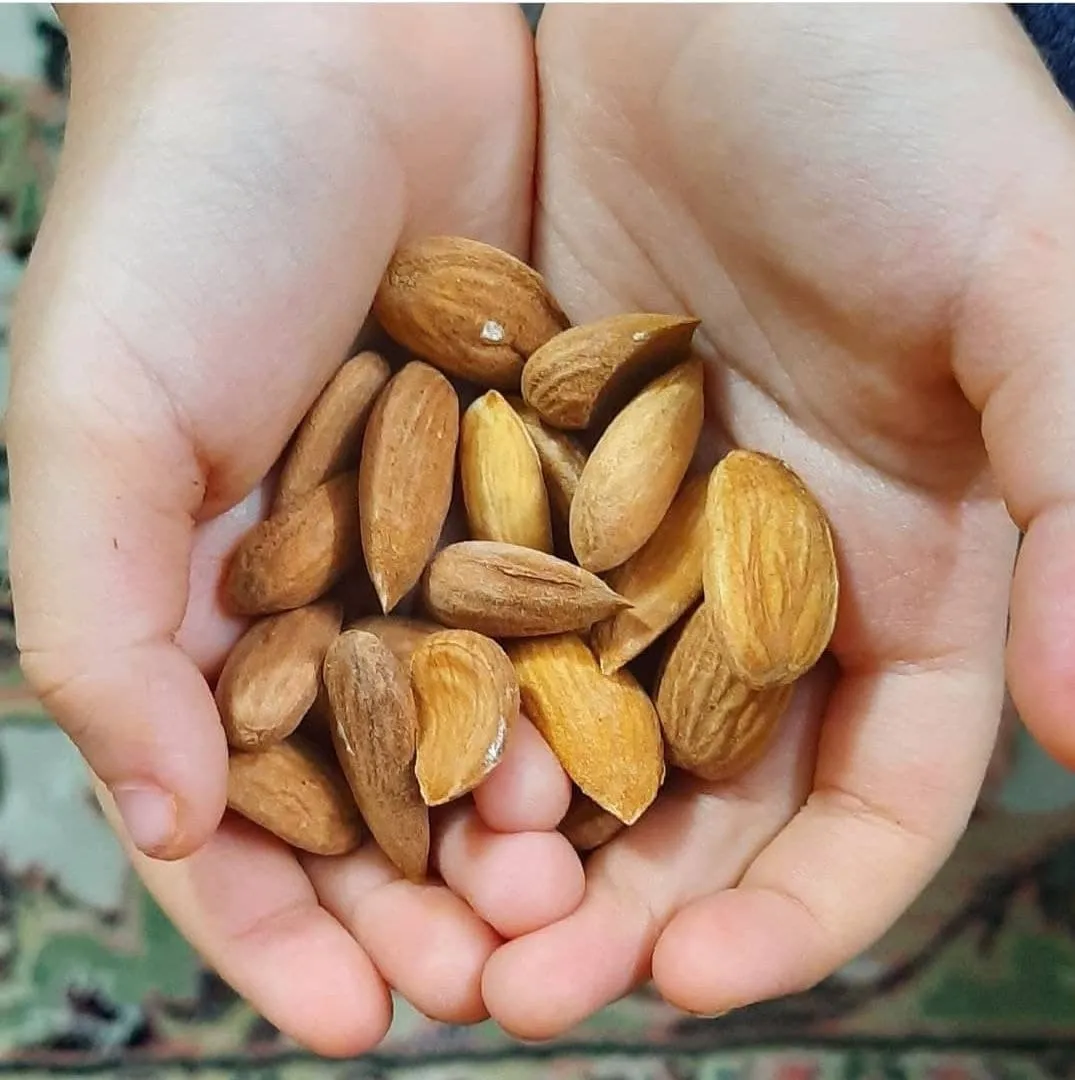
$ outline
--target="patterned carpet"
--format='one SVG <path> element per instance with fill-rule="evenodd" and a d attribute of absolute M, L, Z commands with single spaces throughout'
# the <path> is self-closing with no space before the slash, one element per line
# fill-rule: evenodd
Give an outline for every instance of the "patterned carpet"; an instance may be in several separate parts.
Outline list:
<path fill-rule="evenodd" d="M 989 789 L 958 852 L 928 892 L 883 943 L 811 993 L 710 1021 L 683 1017 L 643 992 L 612 1007 L 557 1045 L 520 1047 L 487 1025 L 463 1029 L 434 1025 L 401 1006 L 390 1039 L 376 1055 L 348 1064 L 322 1062 L 298 1052 L 244 1005 L 201 964 L 132 877 L 93 803 L 79 759 L 19 683 L 5 558 L 0 548 L 0 1076 L 298 1080 L 333 1077 L 403 1080 L 531 1080 L 538 1077 L 604 1080 L 861 1080 L 1075 1077 L 1075 780 L 1045 759 L 1011 720 Z M 63 44 L 47 11 L 34 5 L 0 6 L 0 354 L 12 295 L 41 211 L 62 129 Z M 6 463 L 0 458 L 0 539 L 7 534 Z"/>

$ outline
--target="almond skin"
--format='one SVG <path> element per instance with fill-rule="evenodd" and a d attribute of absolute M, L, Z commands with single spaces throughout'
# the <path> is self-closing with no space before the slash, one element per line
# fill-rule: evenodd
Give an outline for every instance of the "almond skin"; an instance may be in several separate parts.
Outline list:
<path fill-rule="evenodd" d="M 435 236 L 420 240 L 399 250 L 390 262 L 374 301 L 372 311 L 390 337 L 441 370 L 481 386 L 507 390 L 518 389 L 524 360 L 569 323 L 549 293 L 539 273 L 507 253 L 477 241 L 456 237 Z"/>
<path fill-rule="evenodd" d="M 624 828 L 624 824 L 617 817 L 605 810 L 579 791 L 575 791 L 568 811 L 557 830 L 580 852 L 592 851 L 605 844 Z"/>
<path fill-rule="evenodd" d="M 314 602 L 328 592 L 361 557 L 355 473 L 340 474 L 254 527 L 239 543 L 230 561 L 223 586 L 228 607 L 236 614 L 254 616 L 298 608 Z"/>
<path fill-rule="evenodd" d="M 597 574 L 624 563 L 648 541 L 664 518 L 687 471 L 699 439 L 704 415 L 703 369 L 701 361 L 695 360 L 679 365 L 647 386 L 611 422 L 589 457 L 577 487 L 571 509 L 570 534 L 573 549 L 579 564 Z"/>
<path fill-rule="evenodd" d="M 357 467 L 362 437 L 369 415 L 377 396 L 389 379 L 390 370 L 385 360 L 375 352 L 365 350 L 342 365 L 308 412 L 297 430 L 281 470 L 275 505 L 276 510 L 289 505 L 333 476 Z"/>
<path fill-rule="evenodd" d="M 625 824 L 633 824 L 653 801 L 663 781 L 665 769 L 660 725 L 652 702 L 627 670 L 604 676 L 586 643 L 574 633 L 508 643 L 507 651 L 515 667 L 524 710 L 580 791 Z"/>
<path fill-rule="evenodd" d="M 686 358 L 695 329 L 701 321 L 696 318 L 646 313 L 623 313 L 564 330 L 531 355 L 523 370 L 522 391 L 524 399 L 550 424 L 561 429 L 584 429 L 620 410 L 645 384 Z"/>
<path fill-rule="evenodd" d="M 414 651 L 431 635 L 443 631 L 444 627 L 426 620 L 400 616 L 385 616 L 381 615 L 358 619 L 347 628 L 361 630 L 375 635 L 385 644 L 405 669 L 409 670 Z"/>
<path fill-rule="evenodd" d="M 789 702 L 793 688 L 789 683 L 756 690 L 737 677 L 728 666 L 707 605 L 697 607 L 668 651 L 655 700 L 666 743 L 668 762 L 710 782 L 731 779 L 758 761 L 769 746 Z"/>
<path fill-rule="evenodd" d="M 472 791 L 500 763 L 508 734 L 519 712 L 519 688 L 512 664 L 500 646 L 486 636 L 463 630 L 447 630 L 428 637 L 413 653 L 410 669 L 412 686 L 417 706 L 419 731 L 415 772 L 424 800 L 430 807 L 445 804 Z"/>
<path fill-rule="evenodd" d="M 328 650 L 324 665 L 324 679 L 332 714 L 332 738 L 339 761 L 366 825 L 384 854 L 409 881 L 420 882 L 426 878 L 430 842 L 428 809 L 422 799 L 414 773 L 417 727 L 415 703 L 406 673 L 391 651 L 375 635 L 350 629 L 342 633 Z"/>
<path fill-rule="evenodd" d="M 838 573 L 831 530 L 823 509 L 795 473 L 774 457 L 741 449 L 730 453 L 712 470 L 706 510 L 708 537 L 703 576 L 705 595 L 724 654 L 735 673 L 749 684 L 759 687 L 795 681 L 816 663 L 829 644 L 835 624 L 838 602 Z"/>
<path fill-rule="evenodd" d="M 459 403 L 455 390 L 442 374 L 426 364 L 412 361 L 392 378 L 376 402 L 364 436 L 358 488 L 362 546 L 368 571 L 384 612 L 388 614 L 417 583 L 435 549 L 451 503 L 459 425 Z"/>
<path fill-rule="evenodd" d="M 434 618 L 448 628 L 467 629 L 496 638 L 526 637 L 586 629 L 624 607 L 626 602 L 595 576 L 566 560 L 518 546 L 484 541 L 467 541 L 447 546 L 434 557 L 425 580 L 424 593 L 427 608 Z"/>
<path fill-rule="evenodd" d="M 642 548 L 624 564 L 610 572 L 606 579 L 609 586 L 633 605 L 595 627 L 591 641 L 603 671 L 609 674 L 634 659 L 675 623 L 702 595 L 702 566 L 708 535 L 705 516 L 708 475 L 697 475 L 686 480 L 657 530 Z"/>
<path fill-rule="evenodd" d="M 524 423 L 498 391 L 490 390 L 471 404 L 463 415 L 460 443 L 460 478 L 471 538 L 515 544 L 546 552 L 552 551 L 552 533 L 549 503 L 540 459 Z"/>
<path fill-rule="evenodd" d="M 340 630 L 342 615 L 341 605 L 333 602 L 322 602 L 260 619 L 250 627 L 231 650 L 217 682 L 215 697 L 226 735 L 231 746 L 238 749 L 256 749 L 284 739 L 293 733 L 316 700 L 321 682 L 321 669 L 326 651 Z"/>
<path fill-rule="evenodd" d="M 299 850 L 326 856 L 347 854 L 359 846 L 363 833 L 358 810 L 336 762 L 304 740 L 294 737 L 257 751 L 236 751 L 229 756 L 228 803 L 230 808 Z"/>

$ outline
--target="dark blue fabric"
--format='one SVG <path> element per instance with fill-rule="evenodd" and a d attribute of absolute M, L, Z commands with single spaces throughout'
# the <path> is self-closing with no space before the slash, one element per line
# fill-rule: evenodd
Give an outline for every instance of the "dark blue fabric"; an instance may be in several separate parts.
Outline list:
<path fill-rule="evenodd" d="M 1011 8 L 1036 46 L 1059 88 L 1063 92 L 1070 104 L 1075 105 L 1075 4 L 1012 4 Z"/>

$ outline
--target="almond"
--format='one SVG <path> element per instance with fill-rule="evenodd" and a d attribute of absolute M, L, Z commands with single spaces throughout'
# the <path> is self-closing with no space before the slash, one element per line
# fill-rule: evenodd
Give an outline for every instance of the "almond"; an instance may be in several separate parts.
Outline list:
<path fill-rule="evenodd" d="M 627 669 L 608 676 L 602 673 L 588 646 L 574 633 L 509 643 L 507 651 L 515 666 L 523 708 L 577 787 L 597 804 L 626 824 L 633 824 L 655 798 L 666 774 L 659 722 L 653 704 Z"/>
<path fill-rule="evenodd" d="M 581 792 L 576 790 L 568 811 L 557 829 L 572 845 L 579 852 L 591 851 L 605 844 L 625 827 L 623 823 L 615 816 L 602 808 Z"/>
<path fill-rule="evenodd" d="M 260 615 L 302 607 L 324 596 L 361 557 L 355 473 L 351 472 L 334 477 L 251 529 L 240 542 L 231 558 L 223 585 L 229 608 L 238 615 Z"/>
<path fill-rule="evenodd" d="M 512 664 L 499 644 L 482 635 L 464 630 L 448 630 L 428 636 L 413 653 L 410 670 L 418 714 L 417 779 L 425 802 L 431 806 L 441 805 L 472 791 L 500 762 L 509 730 L 519 713 L 519 689 Z"/>
<path fill-rule="evenodd" d="M 459 403 L 454 389 L 442 374 L 422 362 L 410 362 L 392 378 L 376 402 L 365 433 L 359 473 L 359 501 L 362 546 L 370 576 L 384 612 L 389 613 L 418 581 L 435 549 L 451 502 L 459 424 Z"/>
<path fill-rule="evenodd" d="M 594 628 L 592 643 L 603 671 L 612 672 L 634 659 L 675 623 L 702 595 L 702 567 L 707 539 L 705 514 L 708 476 L 698 475 L 686 480 L 657 530 L 641 549 L 625 563 L 611 571 L 606 580 L 610 587 L 633 604 Z"/>
<path fill-rule="evenodd" d="M 259 619 L 247 630 L 229 653 L 216 686 L 215 698 L 229 743 L 237 749 L 255 749 L 288 737 L 297 727 L 316 700 L 321 682 L 321 669 L 326 651 L 340 630 L 342 615 L 340 604 L 323 602 Z"/>
<path fill-rule="evenodd" d="M 569 522 L 570 508 L 578 482 L 586 462 L 586 454 L 581 445 L 565 433 L 549 426 L 543 422 L 537 412 L 520 399 L 511 399 L 510 403 L 524 424 L 540 460 L 551 509 L 565 526 Z"/>
<path fill-rule="evenodd" d="M 534 352 L 522 370 L 522 396 L 549 423 L 561 429 L 584 429 L 617 411 L 646 384 L 685 358 L 700 320 L 696 318 L 645 313 L 616 314 L 594 322 L 564 330 Z"/>
<path fill-rule="evenodd" d="M 343 855 L 358 847 L 362 838 L 362 828 L 357 808 L 336 763 L 304 740 L 295 737 L 254 752 L 235 751 L 229 756 L 228 803 L 230 808 L 297 849 L 319 855 Z"/>
<path fill-rule="evenodd" d="M 793 692 L 790 683 L 757 690 L 738 678 L 729 667 L 707 605 L 700 605 L 691 616 L 667 656 L 655 699 L 670 763 L 709 781 L 728 780 L 760 760 L 771 741 Z"/>
<path fill-rule="evenodd" d="M 583 567 L 597 573 L 617 567 L 640 549 L 660 525 L 685 475 L 698 442 L 704 415 L 704 384 L 702 362 L 694 359 L 678 366 L 648 385 L 610 423 L 589 457 L 577 487 L 571 509 L 570 532 L 574 554 Z"/>
<path fill-rule="evenodd" d="M 814 665 L 827 647 L 834 629 L 838 602 L 838 576 L 831 530 L 824 511 L 796 474 L 775 457 L 739 449 L 728 454 L 715 468 L 710 479 L 707 502 L 708 543 L 703 576 L 706 601 L 711 610 L 715 629 L 728 663 L 740 678 L 757 687 L 794 681 Z"/>
<path fill-rule="evenodd" d="M 424 593 L 427 607 L 435 619 L 447 627 L 472 630 L 492 637 L 525 637 L 586 629 L 625 606 L 626 602 L 595 576 L 573 564 L 551 555 L 518 546 L 484 541 L 467 541 L 447 546 L 434 557 L 426 577 Z"/>
<path fill-rule="evenodd" d="M 324 679 L 333 717 L 332 734 L 336 754 L 364 820 L 383 853 L 409 881 L 421 882 L 426 877 L 430 843 L 429 816 L 414 774 L 417 727 L 416 707 L 406 673 L 389 649 L 374 635 L 360 630 L 346 630 L 330 646 L 324 664 Z"/>
<path fill-rule="evenodd" d="M 446 372 L 483 386 L 509 390 L 518 388 L 524 360 L 569 323 L 548 292 L 540 275 L 526 264 L 497 248 L 466 238 L 438 236 L 420 240 L 399 250 L 390 262 L 374 301 L 373 312 L 391 338 Z"/>
<path fill-rule="evenodd" d="M 381 616 L 361 618 L 349 625 L 348 629 L 362 630 L 375 635 L 385 644 L 404 668 L 409 671 L 413 653 L 430 635 L 443 631 L 444 627 L 426 620 L 400 616 Z"/>
<path fill-rule="evenodd" d="M 460 475 L 470 534 L 473 539 L 505 542 L 548 552 L 552 550 L 551 518 L 541 462 L 524 423 L 498 391 L 490 390 L 471 404 L 463 415 L 460 442 Z"/>
<path fill-rule="evenodd" d="M 281 471 L 275 505 L 277 509 L 285 507 L 335 475 L 355 468 L 358 462 L 362 434 L 375 400 L 391 374 L 385 359 L 375 352 L 365 350 L 341 366 L 308 412 L 297 430 Z"/>

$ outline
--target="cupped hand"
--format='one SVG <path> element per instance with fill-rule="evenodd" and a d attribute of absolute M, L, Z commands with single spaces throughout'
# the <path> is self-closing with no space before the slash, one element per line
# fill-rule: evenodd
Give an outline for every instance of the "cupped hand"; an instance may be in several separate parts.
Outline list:
<path fill-rule="evenodd" d="M 389 985 L 433 1017 L 460 1022 L 481 1019 L 480 970 L 500 941 L 566 913 L 582 894 L 581 867 L 554 827 L 570 795 L 565 776 L 532 729 L 520 724 L 502 766 L 474 802 L 446 819 L 433 852 L 447 887 L 405 883 L 369 845 L 340 861 L 302 858 L 249 824 L 225 816 L 226 746 L 208 682 L 241 628 L 216 604 L 221 562 L 239 534 L 264 512 L 262 479 L 359 331 L 385 265 L 401 238 L 433 232 L 466 233 L 526 255 L 530 224 L 534 118 L 532 45 L 521 15 L 513 8 L 284 7 L 271 8 L 141 7 L 67 10 L 73 64 L 70 114 L 60 171 L 22 293 L 14 331 L 15 367 L 8 424 L 13 505 L 11 558 L 20 647 L 27 676 L 99 777 L 103 802 L 151 890 L 195 947 L 275 1025 L 323 1054 L 355 1053 L 380 1041 L 390 1018 Z"/>
<path fill-rule="evenodd" d="M 671 1004 L 708 1015 L 810 987 L 873 942 L 909 904 L 950 852 L 968 820 L 990 756 L 1001 707 L 1007 612 L 1018 524 L 1027 530 L 1014 582 L 1010 682 L 1025 720 L 1059 759 L 1075 763 L 1075 728 L 1068 719 L 1075 680 L 1075 368 L 1071 297 L 1075 295 L 1075 122 L 1031 46 L 1004 7 L 709 6 L 604 8 L 566 5 L 547 8 L 537 40 L 542 103 L 536 262 L 575 322 L 623 310 L 684 311 L 702 318 L 696 341 L 709 366 L 709 411 L 727 440 L 787 459 L 824 502 L 837 538 L 843 588 L 830 668 L 821 668 L 803 688 L 770 758 L 733 784 L 675 781 L 643 819 L 591 859 L 584 903 L 562 921 L 502 946 L 486 968 L 482 987 L 489 1010 L 507 1029 L 530 1038 L 557 1035 L 649 976 Z"/>

